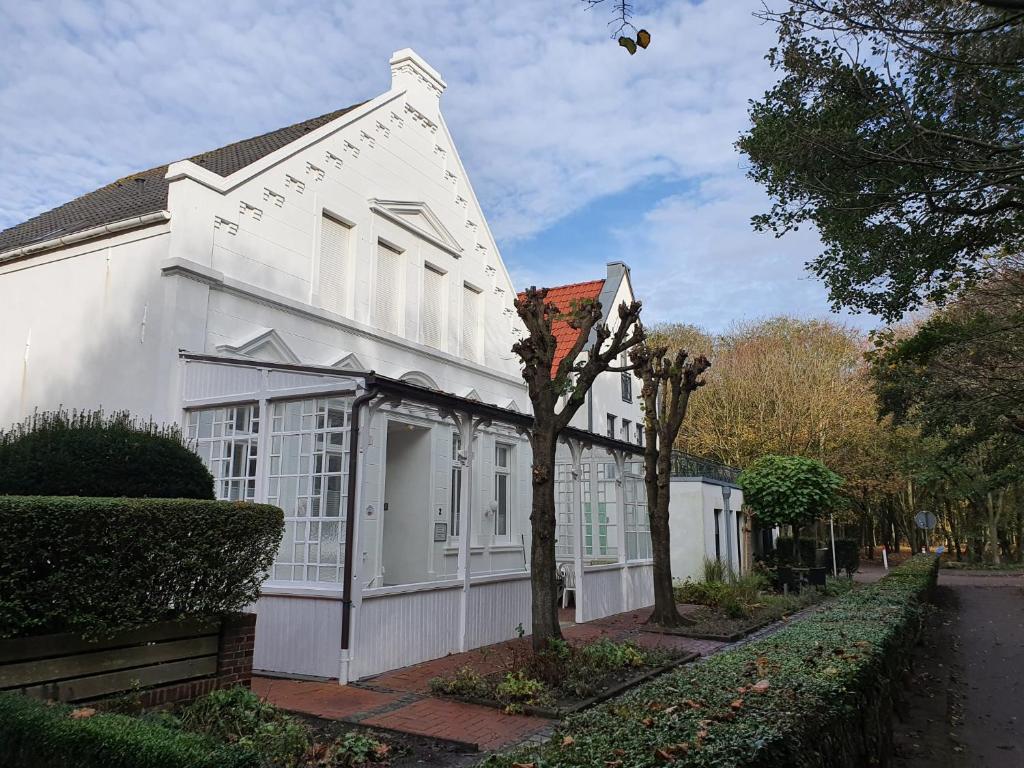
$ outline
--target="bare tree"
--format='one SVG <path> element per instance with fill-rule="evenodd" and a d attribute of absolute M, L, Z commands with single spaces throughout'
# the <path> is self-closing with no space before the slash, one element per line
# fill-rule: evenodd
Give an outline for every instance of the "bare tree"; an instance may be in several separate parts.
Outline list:
<path fill-rule="evenodd" d="M 690 396 L 705 383 L 701 377 L 712 363 L 703 355 L 691 358 L 686 350 L 680 349 L 669 358 L 666 346 L 652 348 L 645 343 L 635 347 L 631 354 L 637 376 L 642 380 L 641 396 L 643 401 L 645 441 L 644 455 L 646 487 L 652 545 L 655 606 L 649 621 L 665 627 L 678 627 L 685 623 L 676 606 L 672 579 L 669 516 L 672 449 L 686 414 Z"/>
<path fill-rule="evenodd" d="M 554 468 L 558 436 L 585 402 L 587 392 L 601 372 L 624 369 L 612 365 L 622 354 L 644 340 L 644 330 L 639 319 L 641 302 L 619 305 L 617 326 L 613 330 L 604 322 L 601 304 L 594 300 L 578 301 L 565 313 L 547 299 L 547 289 L 531 287 L 515 300 L 515 307 L 528 333 L 512 347 L 523 363 L 523 373 L 533 408 L 534 422 L 530 437 L 533 458 L 531 526 L 532 536 L 531 564 L 533 647 L 538 650 L 547 647 L 549 639 L 561 637 L 558 619 L 555 552 L 556 517 L 554 495 Z M 570 350 L 556 365 L 557 342 L 552 328 L 554 320 L 565 320 L 578 334 Z"/>

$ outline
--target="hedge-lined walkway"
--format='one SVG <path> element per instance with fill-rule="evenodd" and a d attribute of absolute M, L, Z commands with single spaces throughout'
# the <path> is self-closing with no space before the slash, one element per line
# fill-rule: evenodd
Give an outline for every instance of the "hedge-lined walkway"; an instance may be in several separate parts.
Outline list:
<path fill-rule="evenodd" d="M 507 660 L 511 647 L 528 645 L 528 637 L 448 656 L 386 673 L 349 686 L 327 683 L 254 677 L 253 690 L 281 708 L 331 719 L 341 720 L 474 745 L 483 751 L 501 749 L 551 733 L 554 723 L 546 719 L 521 715 L 510 715 L 493 708 L 429 696 L 429 680 L 468 666 L 483 674 L 499 670 Z M 645 632 L 644 625 L 652 610 L 648 608 L 615 615 L 583 624 L 570 624 L 563 627 L 563 635 L 572 643 L 606 638 L 618 641 L 630 640 L 645 648 L 663 647 L 708 655 L 724 647 L 720 642 Z M 696 610 L 701 606 L 680 605 L 683 613 Z"/>

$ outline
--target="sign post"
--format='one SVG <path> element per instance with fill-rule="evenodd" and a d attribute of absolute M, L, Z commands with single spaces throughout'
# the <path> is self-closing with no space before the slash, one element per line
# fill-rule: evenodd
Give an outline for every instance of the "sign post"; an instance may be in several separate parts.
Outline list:
<path fill-rule="evenodd" d="M 916 526 L 920 529 L 925 531 L 926 536 L 925 547 L 926 552 L 928 548 L 928 533 L 936 527 L 937 519 L 935 515 L 929 511 L 920 511 L 915 516 L 914 520 Z"/>

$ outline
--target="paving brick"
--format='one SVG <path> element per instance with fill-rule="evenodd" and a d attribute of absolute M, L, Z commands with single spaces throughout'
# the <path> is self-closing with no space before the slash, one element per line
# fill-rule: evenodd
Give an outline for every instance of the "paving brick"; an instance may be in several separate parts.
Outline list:
<path fill-rule="evenodd" d="M 333 682 L 317 682 L 254 677 L 252 681 L 252 690 L 259 696 L 284 709 L 310 714 L 331 719 L 351 719 L 367 712 L 385 708 L 401 699 L 400 694 L 380 692 L 354 686 L 342 686 Z"/>
<path fill-rule="evenodd" d="M 427 698 L 420 700 L 391 712 L 362 720 L 363 724 L 394 729 L 416 734 L 464 742 L 478 745 L 481 750 L 492 750 L 518 743 L 550 727 L 551 721 L 540 718 L 506 714 L 496 709 L 458 702 Z"/>

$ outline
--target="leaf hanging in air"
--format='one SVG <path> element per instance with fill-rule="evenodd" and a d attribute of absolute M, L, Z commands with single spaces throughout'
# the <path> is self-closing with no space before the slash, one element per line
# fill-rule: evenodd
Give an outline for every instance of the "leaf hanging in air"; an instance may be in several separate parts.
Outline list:
<path fill-rule="evenodd" d="M 635 41 L 628 37 L 624 36 L 619 36 L 618 41 L 619 45 L 627 49 L 631 56 L 636 53 L 637 45 Z"/>
<path fill-rule="evenodd" d="M 646 29 L 642 29 L 637 33 L 636 44 L 641 48 L 646 49 L 649 45 L 651 41 L 651 34 Z"/>

